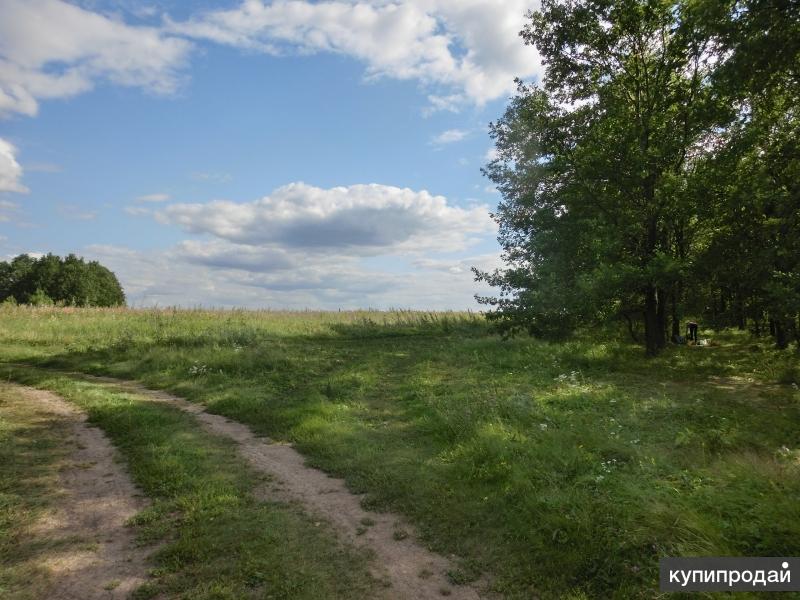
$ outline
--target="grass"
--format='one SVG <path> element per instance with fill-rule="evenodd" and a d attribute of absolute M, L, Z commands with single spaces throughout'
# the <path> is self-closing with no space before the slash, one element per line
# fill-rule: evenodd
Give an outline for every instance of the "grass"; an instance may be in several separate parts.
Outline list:
<path fill-rule="evenodd" d="M 291 441 L 317 466 L 346 479 L 352 490 L 366 494 L 366 505 L 398 511 L 416 525 L 431 548 L 462 557 L 450 579 L 469 582 L 486 575 L 495 591 L 506 597 L 647 598 L 657 596 L 657 560 L 664 556 L 717 555 L 796 556 L 800 551 L 800 394 L 794 386 L 799 358 L 794 349 L 781 352 L 743 333 L 702 332 L 720 345 L 700 348 L 672 347 L 657 359 L 644 360 L 641 349 L 609 334 L 554 344 L 523 338 L 501 341 L 477 315 L 414 313 L 310 313 L 11 309 L 0 317 L 1 359 L 138 379 L 155 388 L 168 389 L 276 439 Z"/>
<path fill-rule="evenodd" d="M 9 386 L 0 384 L 0 597 L 30 600 L 46 597 L 50 583 L 47 572 L 36 564 L 36 558 L 48 550 L 48 545 L 30 537 L 29 531 L 51 504 L 58 492 L 56 472 L 70 449 L 64 440 L 67 432 L 63 424 L 53 420 L 45 413 L 20 399 Z"/>
<path fill-rule="evenodd" d="M 17 381 L 54 390 L 86 411 L 91 422 L 104 429 L 124 457 L 132 477 L 153 503 L 131 521 L 142 544 L 154 545 L 152 579 L 135 593 L 135 598 L 167 597 L 201 599 L 279 598 L 292 599 L 368 598 L 374 584 L 367 571 L 366 557 L 340 545 L 332 531 L 318 525 L 293 506 L 256 500 L 253 492 L 263 480 L 242 462 L 229 442 L 203 432 L 189 416 L 172 407 L 149 402 L 133 394 L 112 391 L 107 388 L 32 369 L 15 370 L 13 376 Z M 25 510 L 29 490 L 14 479 L 3 480 L 16 497 L 17 512 Z M 44 471 L 55 440 L 53 435 L 48 445 L 37 444 L 36 464 Z M 18 433 L 2 438 L 3 451 L 13 451 L 20 438 Z M 32 457 L 14 468 L 29 472 Z M 26 457 L 23 450 L 14 453 Z M 12 579 L 21 578 L 12 571 Z"/>

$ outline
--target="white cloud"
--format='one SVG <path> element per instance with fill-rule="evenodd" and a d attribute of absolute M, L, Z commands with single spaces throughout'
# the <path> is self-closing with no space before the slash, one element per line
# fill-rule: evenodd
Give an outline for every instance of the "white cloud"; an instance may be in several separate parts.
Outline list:
<path fill-rule="evenodd" d="M 218 268 L 225 268 L 259 272 L 271 272 L 297 268 L 300 263 L 299 257 L 291 255 L 287 250 L 279 247 L 263 247 L 229 243 L 223 240 L 215 240 L 208 242 L 202 242 L 194 240 L 187 240 L 180 243 L 175 250 L 175 254 L 182 259 L 190 263 Z"/>
<path fill-rule="evenodd" d="M 167 21 L 168 30 L 174 33 L 270 54 L 332 52 L 350 56 L 366 64 L 368 78 L 389 77 L 405 80 L 413 79 L 444 92 L 430 94 L 431 108 L 454 110 L 463 98 L 479 104 L 514 92 L 514 76 L 530 77 L 540 72 L 541 66 L 535 49 L 523 45 L 518 35 L 525 21 L 525 13 L 539 3 L 526 0 L 348 0 L 313 2 L 306 0 L 279 0 L 269 3 L 259 0 L 244 0 L 238 7 L 202 13 L 185 22 Z"/>
<path fill-rule="evenodd" d="M 279 246 L 317 252 L 327 252 L 333 249 L 351 255 L 375 255 L 407 252 L 460 250 L 468 246 L 474 236 L 493 231 L 495 226 L 485 206 L 463 208 L 450 205 L 444 197 L 432 195 L 428 192 L 375 184 L 324 189 L 301 183 L 293 183 L 277 189 L 270 195 L 249 203 L 215 201 L 203 204 L 175 204 L 156 214 L 161 223 L 175 224 L 192 233 L 206 233 L 234 243 L 255 246 Z"/>
<path fill-rule="evenodd" d="M 486 152 L 483 159 L 489 162 L 493 161 L 499 158 L 499 153 L 496 147 L 490 147 Z"/>
<path fill-rule="evenodd" d="M 481 104 L 514 92 L 514 77 L 532 78 L 542 70 L 536 50 L 523 44 L 517 35 L 525 22 L 525 11 L 538 5 L 538 0 L 340 0 L 314 2 L 310 0 L 244 0 L 234 8 L 201 12 L 183 22 L 165 17 L 160 26 L 128 24 L 119 15 L 107 16 L 63 0 L 0 0 L 0 116 L 14 114 L 36 115 L 40 100 L 70 97 L 91 90 L 99 79 L 120 85 L 138 87 L 159 94 L 170 94 L 180 85 L 181 73 L 196 39 L 272 54 L 331 52 L 346 55 L 365 63 L 367 80 L 383 77 L 418 81 L 429 91 L 425 115 L 438 110 L 456 111 L 466 102 Z"/>
<path fill-rule="evenodd" d="M 109 246 L 91 246 L 88 253 L 116 271 L 133 304 L 229 306 L 323 309 L 407 307 L 425 309 L 478 308 L 472 296 L 489 291 L 475 281 L 469 267 L 474 263 L 484 268 L 495 256 L 452 257 L 479 241 L 484 241 L 497 230 L 485 206 L 458 207 L 431 193 L 374 184 L 324 189 L 294 182 L 259 200 L 243 204 L 226 201 L 171 205 L 155 213 L 157 219 L 203 237 L 185 240 L 168 250 L 144 252 Z M 150 208 L 131 207 L 151 212 Z"/>
<path fill-rule="evenodd" d="M 461 94 L 454 94 L 443 96 L 432 94 L 427 97 L 429 105 L 423 109 L 423 116 L 427 117 L 434 113 L 439 111 L 458 112 L 460 108 L 466 101 L 465 97 Z"/>
<path fill-rule="evenodd" d="M 119 277 L 131 305 L 200 306 L 300 309 L 414 308 L 435 310 L 477 308 L 473 295 L 489 291 L 475 282 L 468 264 L 472 259 L 482 266 L 492 258 L 480 257 L 458 261 L 434 260 L 409 265 L 407 272 L 391 273 L 367 268 L 354 259 L 317 255 L 305 257 L 289 264 L 255 260 L 246 269 L 237 261 L 235 251 L 258 252 L 254 249 L 221 245 L 209 248 L 200 242 L 185 243 L 165 251 L 142 252 L 120 247 L 99 245 L 90 246 L 81 253 L 111 268 Z M 235 267 L 213 259 L 213 264 L 197 259 L 228 254 L 235 260 Z M 442 268 L 449 263 L 456 268 Z"/>
<path fill-rule="evenodd" d="M 16 148 L 9 142 L 0 137 L 0 192 L 6 192 L 27 193 L 29 190 L 20 182 L 23 172 L 22 168 L 16 159 Z"/>
<path fill-rule="evenodd" d="M 413 262 L 414 266 L 423 269 L 435 271 L 442 271 L 454 274 L 471 273 L 473 267 L 486 271 L 492 271 L 503 266 L 502 256 L 500 252 L 470 257 L 453 259 L 429 258 L 426 257 L 417 259 Z"/>
<path fill-rule="evenodd" d="M 449 129 L 432 138 L 431 143 L 434 145 L 444 145 L 462 141 L 469 135 L 469 131 L 458 129 Z"/>
<path fill-rule="evenodd" d="M 151 194 L 143 195 L 136 198 L 137 202 L 155 202 L 153 203 L 164 202 L 170 200 L 171 196 L 166 193 L 153 193 Z"/>
<path fill-rule="evenodd" d="M 179 83 L 179 70 L 184 64 L 192 45 L 189 41 L 168 35 L 155 27 L 133 26 L 60 0 L 1 0 L 0 5 L 0 115 L 18 113 L 31 116 L 37 113 L 39 100 L 69 97 L 90 90 L 97 79 L 105 79 L 119 85 L 140 87 L 157 94 L 173 93 Z"/>

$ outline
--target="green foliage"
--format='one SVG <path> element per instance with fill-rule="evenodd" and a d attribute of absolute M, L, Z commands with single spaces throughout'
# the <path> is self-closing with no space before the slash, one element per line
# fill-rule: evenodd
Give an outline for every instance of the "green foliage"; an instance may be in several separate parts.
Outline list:
<path fill-rule="evenodd" d="M 53 300 L 40 288 L 37 288 L 35 292 L 29 295 L 27 303 L 33 306 L 53 306 L 54 304 Z"/>
<path fill-rule="evenodd" d="M 724 1 L 608 2 L 544 0 L 522 33 L 525 43 L 536 46 L 546 69 L 542 82 L 532 87 L 522 83 L 502 118 L 491 127 L 498 155 L 484 170 L 504 195 L 496 215 L 507 268 L 476 276 L 499 288 L 500 296 L 480 299 L 496 309 L 489 315 L 509 329 L 526 329 L 534 334 L 563 336 L 580 325 L 621 318 L 643 321 L 648 355 L 666 347 L 668 318 L 672 319 L 672 335 L 680 333 L 680 320 L 688 309 L 722 326 L 771 319 L 779 347 L 785 347 L 800 313 L 800 145 L 800 77 L 800 6 L 795 0 L 776 4 L 765 0 Z"/>
<path fill-rule="evenodd" d="M 96 306 L 107 307 L 125 305 L 124 293 L 115 275 L 109 270 L 95 261 L 88 262 L 71 254 L 64 258 L 50 254 L 36 259 L 23 253 L 8 262 L 0 262 L 0 302 L 7 302 L 29 304 L 36 306 L 46 306 L 54 304 L 73 306 Z"/>

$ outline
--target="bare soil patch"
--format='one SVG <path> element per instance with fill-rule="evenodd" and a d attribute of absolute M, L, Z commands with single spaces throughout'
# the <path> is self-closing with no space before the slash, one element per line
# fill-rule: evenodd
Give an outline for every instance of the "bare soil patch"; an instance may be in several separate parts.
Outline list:
<path fill-rule="evenodd" d="M 46 514 L 31 528 L 30 535 L 42 542 L 43 552 L 36 557 L 37 565 L 47 571 L 51 585 L 46 597 L 52 600 L 84 600 L 125 598 L 147 579 L 146 559 L 151 550 L 137 546 L 133 532 L 125 523 L 146 506 L 146 501 L 132 482 L 121 464 L 115 461 L 115 449 L 102 431 L 89 425 L 83 413 L 54 393 L 16 385 L 12 388 L 27 402 L 35 403 L 49 414 L 67 424 L 71 439 L 65 441 L 71 448 L 68 458 L 58 472 L 58 496 Z"/>
<path fill-rule="evenodd" d="M 245 425 L 205 411 L 203 406 L 161 391 L 151 390 L 137 383 L 112 378 L 73 374 L 130 391 L 160 402 L 166 402 L 194 415 L 207 431 L 233 440 L 237 443 L 240 453 L 255 469 L 272 477 L 271 484 L 264 490 L 265 500 L 297 502 L 311 514 L 330 522 L 345 540 L 357 547 L 368 549 L 374 556 L 373 575 L 387 584 L 386 597 L 415 600 L 450 598 L 457 600 L 476 600 L 480 597 L 476 589 L 467 585 L 452 585 L 446 573 L 456 568 L 451 560 L 427 549 L 419 541 L 414 529 L 397 514 L 368 511 L 361 506 L 362 496 L 350 492 L 342 479 L 331 477 L 322 471 L 306 465 L 304 457 L 290 445 L 277 443 L 256 435 Z"/>

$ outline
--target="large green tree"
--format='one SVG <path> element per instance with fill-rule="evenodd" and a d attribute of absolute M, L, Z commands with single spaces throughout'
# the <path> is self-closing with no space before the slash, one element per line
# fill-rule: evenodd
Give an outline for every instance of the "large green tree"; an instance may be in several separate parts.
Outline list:
<path fill-rule="evenodd" d="M 491 127 L 500 155 L 485 171 L 505 195 L 496 216 L 501 230 L 500 240 L 512 268 L 480 276 L 505 290 L 505 298 L 485 300 L 499 304 L 504 317 L 512 314 L 539 328 L 557 318 L 556 305 L 564 314 L 561 323 L 618 315 L 643 319 L 647 352 L 654 355 L 666 342 L 666 327 L 670 304 L 678 304 L 693 231 L 694 196 L 686 192 L 688 175 L 706 149 L 707 137 L 731 116 L 709 82 L 715 56 L 709 37 L 694 25 L 695 13 L 681 3 L 627 0 L 620 2 L 560 2 L 545 0 L 522 33 L 525 42 L 536 46 L 546 70 L 540 86 L 522 86 L 503 118 Z"/>
<path fill-rule="evenodd" d="M 51 254 L 35 259 L 26 254 L 22 254 L 7 262 L 0 262 L 0 301 L 13 300 L 19 303 L 33 303 L 48 301 L 71 306 L 117 306 L 125 304 L 125 296 L 121 286 L 113 272 L 95 261 L 87 261 L 72 254 L 64 258 Z"/>
<path fill-rule="evenodd" d="M 715 74 L 715 84 L 737 110 L 737 119 L 725 134 L 726 143 L 709 164 L 709 197 L 714 199 L 713 210 L 707 216 L 714 234 L 705 259 L 710 280 L 717 282 L 721 293 L 729 296 L 739 326 L 749 315 L 758 326 L 763 316 L 768 316 L 778 347 L 786 347 L 792 334 L 800 345 L 797 317 L 800 313 L 800 0 L 705 0 L 710 11 L 721 12 L 721 17 L 709 20 L 726 53 Z"/>
<path fill-rule="evenodd" d="M 796 2 L 689 0 L 567 0 L 544 0 L 521 35 L 540 52 L 545 71 L 542 81 L 532 86 L 521 83 L 504 116 L 490 128 L 499 154 L 484 170 L 504 195 L 496 214 L 507 268 L 477 276 L 500 288 L 500 297 L 480 299 L 496 308 L 490 314 L 511 327 L 524 327 L 535 333 L 562 333 L 580 323 L 609 318 L 626 318 L 633 334 L 637 321 L 643 325 L 646 350 L 651 356 L 667 344 L 670 319 L 672 335 L 678 335 L 685 306 L 702 311 L 718 292 L 768 311 L 780 330 L 791 327 L 797 308 L 797 85 L 798 11 Z M 770 43 L 785 43 L 771 58 L 761 56 Z M 742 284 L 742 274 L 753 275 L 750 283 Z"/>

